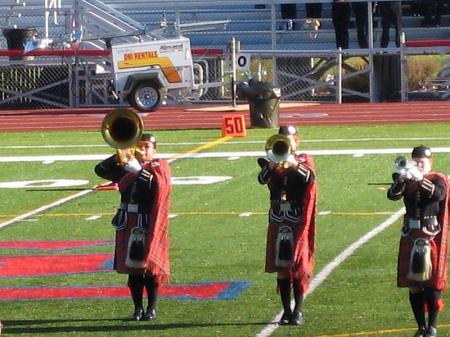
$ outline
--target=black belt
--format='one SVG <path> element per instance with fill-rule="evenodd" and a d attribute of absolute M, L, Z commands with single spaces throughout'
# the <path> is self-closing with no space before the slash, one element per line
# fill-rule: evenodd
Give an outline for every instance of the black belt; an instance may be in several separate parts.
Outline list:
<path fill-rule="evenodd" d="M 420 229 L 424 227 L 434 227 L 438 226 L 438 221 L 436 216 L 430 216 L 420 219 L 415 219 L 409 218 L 406 220 L 406 224 L 409 229 Z"/>
<path fill-rule="evenodd" d="M 132 213 L 150 213 L 150 211 L 144 206 L 138 204 L 130 203 L 126 203 L 122 202 L 119 208 L 124 211 Z"/>
<path fill-rule="evenodd" d="M 290 199 L 283 201 L 282 201 L 279 199 L 271 199 L 270 201 L 273 206 L 282 204 L 283 203 L 289 202 L 292 205 L 297 205 L 299 204 L 298 200 L 288 200 Z"/>
<path fill-rule="evenodd" d="M 420 230 L 429 236 L 433 236 L 440 232 L 441 228 L 436 216 L 427 216 L 420 219 L 407 218 L 402 229 L 402 235 L 408 235 L 411 230 Z"/>

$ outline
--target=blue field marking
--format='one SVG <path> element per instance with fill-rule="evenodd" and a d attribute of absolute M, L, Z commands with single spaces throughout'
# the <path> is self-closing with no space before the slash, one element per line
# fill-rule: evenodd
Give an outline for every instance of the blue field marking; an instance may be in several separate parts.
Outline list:
<path fill-rule="evenodd" d="M 223 300 L 231 300 L 237 297 L 248 288 L 250 287 L 251 283 L 250 281 L 231 281 L 228 289 L 227 289 L 218 295 L 218 299 Z"/>

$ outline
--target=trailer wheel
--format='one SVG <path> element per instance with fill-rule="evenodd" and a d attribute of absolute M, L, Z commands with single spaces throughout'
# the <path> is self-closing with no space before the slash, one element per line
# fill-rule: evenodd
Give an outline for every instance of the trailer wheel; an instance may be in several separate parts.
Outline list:
<path fill-rule="evenodd" d="M 151 81 L 139 82 L 135 87 L 134 87 L 129 96 L 129 100 L 130 104 L 135 108 L 140 111 L 145 111 L 149 112 L 154 111 L 158 109 L 162 102 L 162 92 L 161 88 Z"/>

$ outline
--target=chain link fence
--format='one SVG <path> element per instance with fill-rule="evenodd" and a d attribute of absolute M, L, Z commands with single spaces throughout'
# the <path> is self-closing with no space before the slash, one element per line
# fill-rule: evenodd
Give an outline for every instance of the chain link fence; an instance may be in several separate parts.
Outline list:
<path fill-rule="evenodd" d="M 280 87 L 283 101 L 305 101 L 328 102 L 351 101 L 369 101 L 371 97 L 371 66 L 375 64 L 371 58 L 376 51 L 359 49 L 359 54 L 343 53 L 341 61 L 335 46 L 335 38 L 332 21 L 328 14 L 330 4 L 324 6 L 324 17 L 320 19 L 320 30 L 308 23 L 303 7 L 297 6 L 296 18 L 292 19 L 283 18 L 279 9 L 268 5 L 256 8 L 250 4 L 239 8 L 205 8 L 170 10 L 144 8 L 140 10 L 122 8 L 123 13 L 146 25 L 149 30 L 158 28 L 163 17 L 172 22 L 179 18 L 182 23 L 193 23 L 211 20 L 232 20 L 225 29 L 185 32 L 190 38 L 193 49 L 212 50 L 222 50 L 214 56 L 207 52 L 194 55 L 196 79 L 202 81 L 202 86 L 190 96 L 174 95 L 171 99 L 207 102 L 231 101 L 231 73 L 228 48 L 232 36 L 240 41 L 241 53 L 251 53 L 251 69 L 238 72 L 238 81 L 243 81 L 252 76 Z M 113 78 L 109 58 L 46 57 L 37 56 L 32 60 L 11 61 L 6 57 L 0 57 L 0 108 L 29 108 L 78 107 L 112 105 L 124 105 L 128 102 L 113 99 L 108 89 Z M 442 49 L 430 56 L 420 56 L 415 54 L 433 52 L 433 47 L 426 50 L 405 53 L 402 60 L 405 66 L 406 99 L 448 99 L 450 95 L 450 49 Z M 16 11 L 0 11 L 0 26 L 5 27 L 36 27 L 39 37 L 45 37 L 43 9 L 35 8 L 18 15 Z M 64 49 L 72 30 L 73 10 L 67 7 L 56 10 L 57 16 L 52 18 L 48 36 L 53 40 L 51 47 L 58 50 Z M 352 21 L 349 38 L 354 45 L 357 40 L 355 27 Z M 7 49 L 6 39 L 0 39 L 0 48 Z M 377 40 L 381 29 L 375 27 L 374 36 Z M 93 41 L 88 41 L 81 46 L 89 49 Z M 398 55 L 398 51 L 383 50 Z M 279 50 L 292 53 L 284 55 Z"/>

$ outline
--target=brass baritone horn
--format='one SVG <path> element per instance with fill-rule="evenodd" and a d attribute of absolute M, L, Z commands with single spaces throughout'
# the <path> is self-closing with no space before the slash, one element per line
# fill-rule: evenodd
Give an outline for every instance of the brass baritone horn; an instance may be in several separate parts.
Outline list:
<path fill-rule="evenodd" d="M 290 139 L 285 135 L 281 134 L 277 134 L 270 137 L 266 142 L 265 149 L 267 154 L 267 158 L 271 161 L 278 163 L 282 163 L 288 160 L 291 154 L 291 144 Z"/>
<path fill-rule="evenodd" d="M 117 150 L 117 154 L 120 162 L 124 163 L 131 159 L 135 154 L 136 150 L 134 147 L 141 137 L 143 132 L 143 123 L 138 114 L 131 110 L 127 109 L 117 109 L 108 113 L 103 120 L 101 130 L 102 135 L 106 143 Z M 127 155 L 127 149 L 131 149 L 129 155 Z"/>
<path fill-rule="evenodd" d="M 407 169 L 406 170 L 416 166 L 416 163 L 413 161 L 408 160 L 403 156 L 398 156 L 395 160 L 394 164 L 395 168 L 399 171 Z"/>
<path fill-rule="evenodd" d="M 141 118 L 134 111 L 127 109 L 117 109 L 108 113 L 103 120 L 101 130 L 105 142 L 115 149 L 126 149 L 135 146 L 138 140 L 141 138 L 143 130 L 143 123 Z"/>

